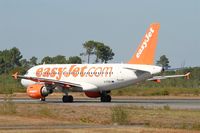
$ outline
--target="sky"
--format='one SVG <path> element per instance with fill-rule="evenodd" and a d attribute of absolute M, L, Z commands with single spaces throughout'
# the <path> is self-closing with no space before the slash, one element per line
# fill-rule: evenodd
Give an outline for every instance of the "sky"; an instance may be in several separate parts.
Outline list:
<path fill-rule="evenodd" d="M 82 45 L 85 41 L 92 40 L 99 41 L 111 47 L 115 55 L 111 63 L 126 63 L 132 56 L 150 24 L 154 22 L 160 22 L 160 28 L 155 60 L 158 60 L 161 55 L 165 55 L 169 58 L 170 66 L 177 67 L 200 66 L 200 39 L 200 0 L 116 0 L 0 0 L 0 50 L 9 49 L 13 47 L 19 48 L 24 58 L 28 59 L 34 56 L 38 57 L 40 61 L 44 56 L 50 56 L 63 55 L 67 57 L 79 55 L 80 53 L 84 51 Z"/>

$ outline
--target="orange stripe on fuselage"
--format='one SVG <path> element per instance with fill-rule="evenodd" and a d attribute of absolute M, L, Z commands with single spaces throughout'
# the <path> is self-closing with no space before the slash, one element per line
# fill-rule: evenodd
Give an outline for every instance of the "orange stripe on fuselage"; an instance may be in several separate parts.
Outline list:
<path fill-rule="evenodd" d="M 63 77 L 75 77 L 73 78 L 80 77 L 111 77 L 112 73 L 113 67 L 90 67 L 86 65 L 81 67 L 76 65 L 72 65 L 69 68 L 65 67 L 41 67 L 36 70 L 36 77 L 40 78 L 43 77 L 47 78 L 49 77 L 57 79 L 55 80 L 59 80 Z"/>

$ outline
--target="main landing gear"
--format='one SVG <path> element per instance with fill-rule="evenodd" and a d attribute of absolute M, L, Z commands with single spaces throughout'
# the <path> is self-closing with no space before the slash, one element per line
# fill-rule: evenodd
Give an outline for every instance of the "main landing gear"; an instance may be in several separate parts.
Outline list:
<path fill-rule="evenodd" d="M 41 100 L 39 101 L 44 101 L 42 102 L 46 101 L 46 98 L 44 97 L 39 99 Z"/>
<path fill-rule="evenodd" d="M 110 93 L 110 91 L 102 91 L 100 94 L 101 103 L 102 102 L 111 102 L 111 98 L 112 99 L 110 95 L 107 93 Z M 66 93 L 65 94 L 62 99 L 63 102 L 66 103 L 72 103 L 73 101 L 73 96 L 69 95 Z"/>
<path fill-rule="evenodd" d="M 107 94 L 111 92 L 109 92 L 103 91 L 101 94 L 101 102 L 111 102 L 111 96 L 109 95 Z"/>
<path fill-rule="evenodd" d="M 73 102 L 73 96 L 69 95 L 64 95 L 62 99 L 63 102 L 66 103 L 68 102 L 69 103 Z"/>

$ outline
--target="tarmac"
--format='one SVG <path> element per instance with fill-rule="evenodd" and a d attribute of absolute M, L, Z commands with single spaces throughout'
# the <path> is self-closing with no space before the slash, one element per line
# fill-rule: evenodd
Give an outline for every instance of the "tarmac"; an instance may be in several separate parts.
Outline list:
<path fill-rule="evenodd" d="M 12 98 L 11 101 L 15 103 L 38 103 L 43 103 L 57 105 L 63 104 L 61 105 L 66 106 L 68 105 L 73 106 L 129 106 L 127 107 L 135 106 L 139 106 L 153 108 L 162 108 L 165 106 L 167 106 L 173 109 L 194 109 L 199 110 L 200 108 L 200 99 L 140 99 L 122 98 L 113 98 L 111 102 L 109 103 L 102 103 L 99 98 L 95 99 L 91 98 L 74 98 L 74 102 L 72 103 L 63 103 L 61 99 L 62 98 L 46 98 L 46 101 L 41 101 L 36 99 L 26 98 Z M 1 98 L 0 99 L 0 103 L 5 102 L 5 99 Z"/>

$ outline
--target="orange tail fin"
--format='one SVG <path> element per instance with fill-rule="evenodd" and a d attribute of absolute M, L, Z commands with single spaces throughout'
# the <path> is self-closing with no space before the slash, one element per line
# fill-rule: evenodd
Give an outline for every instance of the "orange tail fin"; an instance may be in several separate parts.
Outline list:
<path fill-rule="evenodd" d="M 151 24 L 144 37 L 143 38 L 141 43 L 138 48 L 136 52 L 128 63 L 131 64 L 145 64 L 149 65 L 154 64 L 154 58 L 156 46 L 157 44 L 158 32 L 160 25 L 159 23 L 155 23 Z"/>

